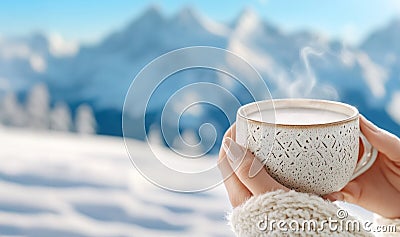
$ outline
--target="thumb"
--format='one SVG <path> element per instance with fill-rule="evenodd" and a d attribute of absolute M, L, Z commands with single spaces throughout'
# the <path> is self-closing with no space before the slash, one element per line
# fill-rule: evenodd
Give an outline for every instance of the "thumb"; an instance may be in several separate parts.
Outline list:
<path fill-rule="evenodd" d="M 340 191 L 329 194 L 323 197 L 331 201 L 343 201 L 351 203 L 357 203 L 361 195 L 361 186 L 355 181 L 351 181 Z"/>
<path fill-rule="evenodd" d="M 394 135 L 378 127 L 371 122 L 367 120 L 364 116 L 360 115 L 360 128 L 362 132 L 367 139 L 371 144 L 374 147 L 380 152 L 384 154 L 391 160 L 396 162 L 400 162 L 400 139 Z"/>

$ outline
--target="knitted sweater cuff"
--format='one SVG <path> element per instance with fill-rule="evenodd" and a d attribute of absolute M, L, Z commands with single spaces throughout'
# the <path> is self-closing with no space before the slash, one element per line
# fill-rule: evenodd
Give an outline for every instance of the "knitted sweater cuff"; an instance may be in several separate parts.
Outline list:
<path fill-rule="evenodd" d="M 389 237 L 400 236 L 400 219 L 388 219 L 383 217 L 376 214 L 374 216 L 374 222 L 376 226 L 374 227 L 376 234 L 376 236 L 380 236 Z"/>
<path fill-rule="evenodd" d="M 235 208 L 228 217 L 232 229 L 237 236 L 306 236 L 336 235 L 345 236 L 371 236 L 362 229 L 356 230 L 346 230 L 346 228 L 335 228 L 335 224 L 329 227 L 329 219 L 332 223 L 349 220 L 356 220 L 352 217 L 348 217 L 346 212 L 339 215 L 337 206 L 331 202 L 325 200 L 318 196 L 310 194 L 293 191 L 286 192 L 282 190 L 275 191 L 252 197 L 240 206 Z M 336 227 L 341 227 L 337 223 Z"/>

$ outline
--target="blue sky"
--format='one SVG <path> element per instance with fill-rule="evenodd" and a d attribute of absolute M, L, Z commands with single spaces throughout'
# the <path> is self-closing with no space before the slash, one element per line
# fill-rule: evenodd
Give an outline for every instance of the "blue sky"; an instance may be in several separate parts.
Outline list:
<path fill-rule="evenodd" d="M 147 1 L 117 0 L 113 1 L 103 0 L 60 0 L 56 1 L 50 0 L 8 0 L 0 2 L 0 35 L 24 35 L 36 31 L 59 34 L 67 39 L 82 42 L 95 42 L 107 34 L 122 27 L 150 5 L 158 5 L 166 15 L 172 15 L 184 6 L 193 6 L 203 14 L 219 21 L 228 22 L 235 18 L 243 8 L 248 7 L 253 8 L 263 18 L 288 31 L 307 28 L 317 30 L 331 37 L 340 37 L 356 43 L 372 30 L 386 24 L 395 17 L 400 15 L 400 1 L 396 0 L 347 0 L 329 1 L 307 0 L 298 1 L 284 0 L 262 0 L 234 1 L 220 0 L 184 1 L 173 0 L 157 1 Z"/>

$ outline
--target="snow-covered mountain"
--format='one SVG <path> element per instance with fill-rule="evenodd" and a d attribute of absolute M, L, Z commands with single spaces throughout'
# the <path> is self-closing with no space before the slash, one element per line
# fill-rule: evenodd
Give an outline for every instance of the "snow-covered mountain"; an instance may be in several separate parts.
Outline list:
<path fill-rule="evenodd" d="M 45 71 L 47 68 L 46 62 L 49 54 L 47 38 L 40 34 L 35 34 L 24 38 L 0 38 L 0 88 L 3 90 L 25 90 L 31 86 L 39 80 L 39 74 Z"/>
<path fill-rule="evenodd" d="M 66 42 L 61 36 L 53 34 L 51 35 L 47 35 L 40 33 L 35 33 L 29 36 L 13 37 L 0 36 L 0 91 L 24 91 L 28 89 L 33 85 L 43 80 L 52 68 L 50 66 L 51 61 L 57 58 L 74 55 L 78 50 L 78 45 L 72 42 Z"/>
<path fill-rule="evenodd" d="M 286 32 L 259 17 L 254 11 L 246 9 L 230 23 L 224 24 L 213 21 L 190 7 L 184 8 L 172 16 L 166 16 L 156 7 L 150 7 L 126 26 L 113 33 L 95 45 L 81 45 L 79 50 L 69 45 L 69 55 L 54 54 L 55 40 L 40 35 L 36 35 L 23 40 L 2 38 L 0 42 L 0 88 L 9 88 L 22 93 L 37 81 L 44 81 L 48 86 L 54 101 L 66 101 L 73 107 L 83 101 L 91 104 L 96 112 L 100 133 L 121 135 L 120 117 L 125 94 L 135 75 L 148 63 L 157 57 L 172 50 L 184 47 L 201 45 L 219 47 L 229 50 L 244 58 L 258 70 L 268 85 L 273 98 L 292 97 L 307 97 L 340 100 L 357 106 L 360 111 L 380 125 L 400 135 L 399 116 L 392 106 L 400 103 L 397 94 L 400 90 L 400 48 L 399 21 L 395 20 L 386 27 L 372 33 L 361 46 L 349 46 L 338 40 L 327 39 L 317 33 L 308 31 Z M 192 72 L 175 75 L 177 83 L 166 84 L 164 88 L 156 94 L 148 112 L 152 120 L 148 123 L 159 123 L 161 109 L 173 92 L 184 86 L 197 81 L 207 81 L 227 87 L 218 77 L 217 73 L 194 70 Z M 189 123 L 180 129 L 192 129 L 203 121 L 211 120 L 218 125 L 217 130 L 223 131 L 229 125 L 225 122 L 221 125 L 222 117 L 215 109 L 206 109 Z M 243 87 L 235 85 L 228 89 L 239 97 L 243 96 Z M 192 90 L 189 95 L 183 95 L 182 99 L 193 98 L 205 92 Z M 23 44 L 10 53 L 10 44 Z M 221 95 L 209 93 L 209 96 L 222 101 Z M 243 104 L 252 101 L 248 97 L 239 99 Z M 230 113 L 238 108 L 232 106 Z"/>

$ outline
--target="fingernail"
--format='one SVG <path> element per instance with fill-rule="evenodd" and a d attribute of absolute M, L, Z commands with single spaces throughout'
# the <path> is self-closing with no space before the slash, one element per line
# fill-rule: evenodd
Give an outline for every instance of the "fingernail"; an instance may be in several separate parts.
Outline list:
<path fill-rule="evenodd" d="M 228 157 L 234 164 L 239 160 L 240 160 L 244 157 L 245 153 L 245 150 L 239 145 L 234 141 L 230 138 L 228 137 L 224 139 L 223 144 L 223 148 L 226 153 Z"/>
<path fill-rule="evenodd" d="M 360 115 L 360 116 L 363 121 L 363 122 L 369 130 L 374 132 L 378 132 L 378 127 L 371 122 L 362 115 Z"/>
<path fill-rule="evenodd" d="M 248 178 L 254 178 L 264 167 L 264 166 L 255 156 L 252 163 L 252 164 L 249 170 L 248 176 L 250 177 Z"/>

